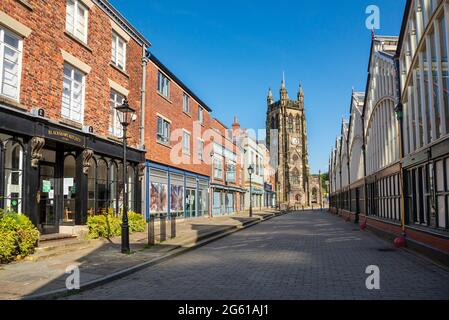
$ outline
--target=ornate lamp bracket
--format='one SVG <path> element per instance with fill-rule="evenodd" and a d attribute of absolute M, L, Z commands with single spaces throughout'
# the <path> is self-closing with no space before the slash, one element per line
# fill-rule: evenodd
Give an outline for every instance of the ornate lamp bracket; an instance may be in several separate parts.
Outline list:
<path fill-rule="evenodd" d="M 145 173 L 146 165 L 145 163 L 139 163 L 138 166 L 138 175 L 139 181 L 143 181 L 144 177 L 145 177 Z"/>
<path fill-rule="evenodd" d="M 31 165 L 33 168 L 37 168 L 39 164 L 39 161 L 43 159 L 42 150 L 45 144 L 45 139 L 40 137 L 33 137 L 31 140 Z"/>
<path fill-rule="evenodd" d="M 93 150 L 89 149 L 85 149 L 83 152 L 82 157 L 83 155 L 83 173 L 86 175 L 88 175 L 90 168 L 90 161 L 92 158 L 94 154 Z"/>

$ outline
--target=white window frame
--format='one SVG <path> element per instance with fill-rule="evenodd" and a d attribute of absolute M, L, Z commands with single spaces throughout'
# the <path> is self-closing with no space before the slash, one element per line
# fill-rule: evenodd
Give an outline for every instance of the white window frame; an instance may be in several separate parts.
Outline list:
<path fill-rule="evenodd" d="M 237 171 L 237 167 L 235 162 L 233 161 L 228 161 L 226 165 L 226 180 L 227 182 L 236 183 L 237 179 L 236 175 Z M 228 170 L 232 168 L 234 170 Z"/>
<path fill-rule="evenodd" d="M 5 163 L 4 167 L 5 171 L 5 187 L 4 194 L 0 196 L 4 196 L 5 205 L 5 209 L 8 209 L 12 207 L 11 204 L 12 199 L 11 194 L 14 193 L 18 193 L 19 197 L 16 199 L 18 202 L 18 208 L 17 213 L 23 213 L 23 206 L 24 194 L 23 190 L 24 174 L 24 151 L 23 147 L 19 142 L 15 141 L 9 141 L 5 150 Z M 12 165 L 12 157 L 13 153 L 16 148 L 19 148 L 19 167 L 13 170 Z M 19 181 L 17 185 L 11 183 L 11 181 L 14 173 L 19 175 Z"/>
<path fill-rule="evenodd" d="M 200 106 L 198 106 L 198 122 L 201 124 L 203 124 L 204 120 L 204 111 L 202 107 Z"/>
<path fill-rule="evenodd" d="M 9 99 L 19 102 L 20 100 L 21 85 L 22 71 L 22 62 L 23 42 L 23 38 L 19 36 L 15 33 L 7 29 L 0 25 L 0 95 Z M 5 46 L 19 53 L 18 61 L 17 80 L 17 88 L 16 97 L 12 97 L 3 93 L 4 76 L 4 72 Z M 4 40 L 6 34 L 18 40 L 18 48 L 13 48 L 6 44 Z"/>
<path fill-rule="evenodd" d="M 114 65 L 121 70 L 125 71 L 126 70 L 127 56 L 127 43 L 117 32 L 113 31 L 112 32 L 112 44 L 116 43 L 115 44 L 115 50 L 112 54 L 111 60 Z M 120 43 L 123 43 L 123 59 L 122 63 L 123 65 L 124 66 L 120 67 L 120 61 L 118 61 L 118 52 Z M 114 48 L 112 45 L 112 49 Z"/>
<path fill-rule="evenodd" d="M 197 151 L 198 155 L 198 159 L 201 161 L 203 160 L 204 152 L 204 141 L 202 139 L 198 139 L 198 147 Z"/>
<path fill-rule="evenodd" d="M 109 129 L 109 133 L 114 136 L 118 138 L 122 138 L 123 136 L 123 127 L 119 120 L 117 112 L 116 107 L 123 104 L 123 99 L 126 99 L 126 96 L 116 91 L 117 90 L 110 89 L 110 104 L 112 121 L 112 128 L 110 125 Z M 111 96 L 112 95 L 114 95 L 114 99 L 112 101 Z M 117 100 L 121 97 L 122 99 L 123 97 L 122 101 Z"/>
<path fill-rule="evenodd" d="M 183 95 L 183 112 L 188 113 L 186 114 L 190 114 L 190 99 L 189 94 L 188 96 L 185 92 Z"/>
<path fill-rule="evenodd" d="M 191 150 L 190 141 L 191 135 L 189 131 L 185 130 L 183 130 L 182 146 L 182 150 L 184 155 L 191 155 Z M 188 139 L 185 138 L 188 137 Z"/>
<path fill-rule="evenodd" d="M 164 144 L 169 144 L 170 142 L 170 138 L 171 122 L 166 119 L 165 118 L 158 115 L 157 118 L 156 129 L 157 137 L 156 137 L 158 142 Z M 160 129 L 158 124 L 160 119 L 162 126 Z"/>
<path fill-rule="evenodd" d="M 213 161 L 214 173 L 214 179 L 222 180 L 223 178 L 223 158 L 221 157 L 214 157 Z"/>
<path fill-rule="evenodd" d="M 82 124 L 84 120 L 85 97 L 85 90 L 86 74 L 77 68 L 70 64 L 66 62 L 64 64 L 64 68 L 67 67 L 71 69 L 71 79 L 70 77 L 71 82 L 70 99 L 69 113 L 70 115 L 68 117 L 63 115 L 62 112 L 62 100 L 61 103 L 61 117 L 72 121 L 77 122 Z M 73 87 L 74 79 L 74 75 L 76 71 L 80 73 L 82 76 L 82 83 L 81 81 L 82 88 L 82 92 L 80 112 L 80 121 L 76 120 L 72 115 L 73 111 L 73 104 L 72 106 L 74 92 Z M 65 78 L 65 74 L 62 76 Z M 64 86 L 63 89 L 64 91 Z"/>
<path fill-rule="evenodd" d="M 87 44 L 88 36 L 88 23 L 89 7 L 85 6 L 83 2 L 79 0 L 66 0 L 66 31 L 73 36 L 78 39 Z M 84 24 L 84 36 L 85 37 L 81 38 L 76 35 L 76 27 L 79 17 L 78 18 L 78 13 L 79 7 L 82 7 L 85 11 L 86 12 Z M 68 27 L 68 14 L 67 16 L 69 3 L 73 3 L 74 8 L 73 13 L 73 19 L 72 23 L 73 27 L 73 30 L 69 30 Z"/>
<path fill-rule="evenodd" d="M 170 99 L 170 80 L 165 74 L 160 71 L 158 71 L 158 82 L 157 89 L 159 93 L 160 94 L 165 97 L 165 98 Z"/>

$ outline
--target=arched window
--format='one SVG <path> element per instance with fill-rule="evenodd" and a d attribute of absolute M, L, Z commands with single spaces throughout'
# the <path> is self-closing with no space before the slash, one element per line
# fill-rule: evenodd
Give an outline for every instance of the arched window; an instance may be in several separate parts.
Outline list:
<path fill-rule="evenodd" d="M 276 120 L 274 116 L 273 116 L 271 120 L 271 129 L 277 129 L 276 126 Z"/>
<path fill-rule="evenodd" d="M 13 211 L 18 213 L 22 213 L 22 198 L 23 176 L 23 149 L 20 143 L 11 140 L 6 143 L 5 154 L 5 195 L 4 193 L 5 201 L 5 208 L 8 210 Z"/>
<path fill-rule="evenodd" d="M 117 199 L 118 213 L 120 213 L 123 208 L 123 201 L 124 199 L 123 194 L 124 196 L 123 190 L 124 186 L 123 175 L 123 165 L 121 162 L 118 166 L 117 186 Z"/>
<path fill-rule="evenodd" d="M 63 191 L 64 205 L 64 209 L 63 222 L 75 222 L 75 211 L 76 187 L 76 162 L 75 157 L 71 154 L 67 154 L 64 160 L 64 168 Z"/>
<path fill-rule="evenodd" d="M 117 165 L 115 162 L 111 162 L 111 165 L 109 169 L 109 207 L 112 208 L 113 213 L 116 214 L 118 209 L 117 206 L 117 194 L 118 174 L 118 170 Z"/>
<path fill-rule="evenodd" d="M 298 133 L 301 132 L 301 120 L 299 115 L 297 115 L 296 118 L 296 130 Z"/>
<path fill-rule="evenodd" d="M 109 210 L 108 197 L 108 167 L 107 163 L 105 159 L 101 159 L 98 161 L 97 176 L 97 213 L 105 213 Z M 113 174 L 114 170 L 114 164 L 111 164 L 110 170 L 109 181 L 112 186 L 111 178 Z"/>
<path fill-rule="evenodd" d="M 293 131 L 293 116 L 291 115 L 289 115 L 288 122 L 288 129 L 289 131 Z"/>
<path fill-rule="evenodd" d="M 128 210 L 131 211 L 136 211 L 135 204 L 135 172 L 133 167 L 129 166 L 128 167 L 127 171 L 128 179 Z"/>
<path fill-rule="evenodd" d="M 96 174 L 97 170 L 96 166 L 96 162 L 94 158 L 92 158 L 89 163 L 90 166 L 88 174 L 88 215 L 94 215 L 96 212 L 96 206 L 95 202 L 96 196 Z"/>

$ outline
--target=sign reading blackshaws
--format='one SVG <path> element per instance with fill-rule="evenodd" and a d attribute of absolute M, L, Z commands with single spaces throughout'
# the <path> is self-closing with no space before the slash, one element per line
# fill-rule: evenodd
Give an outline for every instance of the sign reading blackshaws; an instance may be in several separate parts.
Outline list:
<path fill-rule="evenodd" d="M 53 139 L 71 143 L 78 145 L 82 145 L 83 144 L 83 140 L 81 136 L 62 130 L 58 129 L 48 129 L 48 137 Z"/>

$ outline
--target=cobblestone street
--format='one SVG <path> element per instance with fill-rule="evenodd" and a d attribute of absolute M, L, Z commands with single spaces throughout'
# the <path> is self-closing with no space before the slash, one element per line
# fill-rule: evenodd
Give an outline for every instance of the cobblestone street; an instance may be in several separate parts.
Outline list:
<path fill-rule="evenodd" d="M 367 232 L 361 232 L 356 226 L 328 213 L 317 211 L 291 214 L 279 217 L 227 237 L 213 243 L 127 277 L 92 290 L 68 298 L 73 299 L 234 299 L 416 299 L 449 299 L 449 272 L 421 258 L 407 252 L 395 249 L 391 244 L 379 239 Z M 365 282 L 368 275 L 364 272 L 369 265 L 377 265 L 380 269 L 380 290 L 370 291 L 366 289 Z"/>

